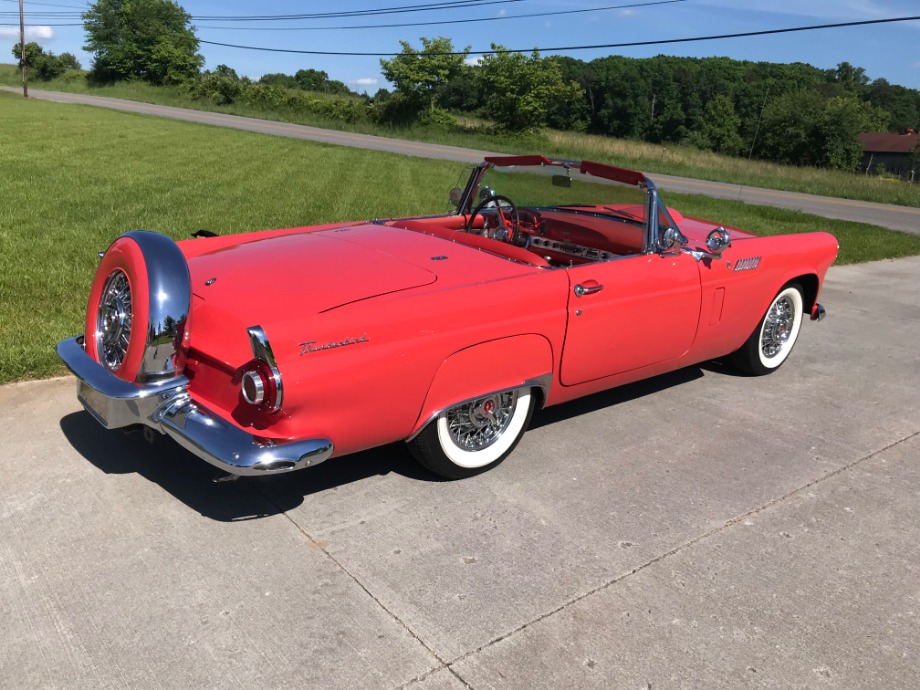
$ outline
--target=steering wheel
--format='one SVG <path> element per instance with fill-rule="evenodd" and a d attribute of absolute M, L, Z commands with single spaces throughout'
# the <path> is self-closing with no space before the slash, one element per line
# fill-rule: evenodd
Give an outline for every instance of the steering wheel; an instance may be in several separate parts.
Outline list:
<path fill-rule="evenodd" d="M 493 230 L 483 232 L 483 236 L 516 244 L 520 235 L 519 226 L 519 214 L 516 206 L 508 197 L 501 195 L 491 195 L 482 199 L 472 212 L 466 224 L 465 231 L 471 233 L 474 220 L 489 204 L 494 202 L 499 225 Z M 505 214 L 499 202 L 505 202 L 509 208 L 507 221 Z"/>

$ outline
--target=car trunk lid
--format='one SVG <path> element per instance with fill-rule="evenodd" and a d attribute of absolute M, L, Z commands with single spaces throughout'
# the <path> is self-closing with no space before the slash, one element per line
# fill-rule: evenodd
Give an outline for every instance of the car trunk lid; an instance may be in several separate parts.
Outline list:
<path fill-rule="evenodd" d="M 339 234 L 350 228 L 261 239 L 228 247 L 191 259 L 189 265 L 194 294 L 206 302 L 226 307 L 245 318 L 272 322 L 288 318 L 292 302 L 296 302 L 298 316 L 320 313 L 356 301 L 434 283 L 437 277 L 431 271 L 374 248 L 350 241 Z"/>

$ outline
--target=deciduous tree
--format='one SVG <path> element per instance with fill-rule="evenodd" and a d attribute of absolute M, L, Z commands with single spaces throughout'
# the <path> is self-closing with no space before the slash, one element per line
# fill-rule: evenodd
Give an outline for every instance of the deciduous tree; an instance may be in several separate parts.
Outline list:
<path fill-rule="evenodd" d="M 552 106 L 559 102 L 573 101 L 582 97 L 582 88 L 576 83 L 563 81 L 561 65 L 556 61 L 541 58 L 536 50 L 529 57 L 520 52 L 506 52 L 502 45 L 492 44 L 493 53 L 485 55 L 479 68 L 486 95 L 486 111 L 499 127 L 511 131 L 533 130 L 546 125 L 548 115 Z"/>
<path fill-rule="evenodd" d="M 390 60 L 380 60 L 382 72 L 386 79 L 396 87 L 396 91 L 410 102 L 433 111 L 437 107 L 439 97 L 449 81 L 461 72 L 470 47 L 455 52 L 451 39 L 442 37 L 430 39 L 421 37 L 422 49 L 418 50 L 406 41 L 400 41 L 402 52 Z"/>
<path fill-rule="evenodd" d="M 65 52 L 58 56 L 51 52 L 45 52 L 40 45 L 34 42 L 28 42 L 25 47 L 25 64 L 29 69 L 32 77 L 41 81 L 47 81 L 60 76 L 68 69 L 80 69 L 79 63 L 73 55 Z M 23 67 L 22 52 L 18 42 L 13 48 L 13 55 L 17 59 L 19 68 Z"/>
<path fill-rule="evenodd" d="M 718 95 L 707 103 L 702 116 L 698 133 L 705 146 L 715 151 L 732 155 L 738 154 L 742 146 L 742 141 L 738 132 L 741 121 L 736 113 L 731 99 L 724 95 Z"/>
<path fill-rule="evenodd" d="M 170 0 L 98 0 L 82 15 L 87 36 L 86 50 L 94 54 L 90 77 L 98 81 L 114 81 L 136 78 L 156 85 L 178 83 L 198 74 L 205 60 L 198 53 L 199 42 L 190 23 L 191 17 L 181 6 Z"/>

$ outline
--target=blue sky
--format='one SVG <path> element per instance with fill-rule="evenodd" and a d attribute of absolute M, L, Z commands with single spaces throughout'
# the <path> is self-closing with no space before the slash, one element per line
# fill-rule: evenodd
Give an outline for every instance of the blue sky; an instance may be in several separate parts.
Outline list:
<path fill-rule="evenodd" d="M 471 45 L 474 50 L 487 50 L 493 41 L 521 49 L 678 38 L 920 14 L 919 0 L 673 0 L 667 4 L 625 7 L 576 14 L 513 19 L 514 15 L 642 4 L 653 0 L 464 0 L 466 7 L 362 17 L 303 20 L 221 22 L 204 17 L 323 13 L 436 4 L 451 0 L 342 0 L 335 2 L 279 0 L 223 0 L 186 0 L 180 3 L 192 16 L 200 40 L 265 47 L 321 51 L 398 52 L 400 38 L 420 46 L 419 37 L 448 36 L 458 48 Z M 722 56 L 759 61 L 808 63 L 826 69 L 846 60 L 865 69 L 871 78 L 881 77 L 912 88 L 920 88 L 920 21 L 904 23 L 824 30 L 811 32 L 647 47 L 574 51 L 564 53 L 585 60 L 610 54 L 644 57 L 660 54 L 688 56 Z M 250 51 L 202 44 L 201 49 L 209 69 L 223 63 L 252 78 L 271 72 L 293 73 L 302 68 L 322 69 L 354 89 L 372 92 L 386 86 L 376 57 L 304 55 Z M 81 0 L 37 0 L 24 3 L 31 38 L 55 53 L 72 52 L 88 67 L 91 59 L 82 49 L 84 37 L 81 26 L 60 26 L 81 21 L 75 15 L 52 17 L 41 12 L 75 13 L 89 5 Z M 0 62 L 12 62 L 11 48 L 18 40 L 18 0 L 0 0 Z M 484 19 L 468 23 L 390 28 L 341 29 L 345 26 L 461 20 Z"/>

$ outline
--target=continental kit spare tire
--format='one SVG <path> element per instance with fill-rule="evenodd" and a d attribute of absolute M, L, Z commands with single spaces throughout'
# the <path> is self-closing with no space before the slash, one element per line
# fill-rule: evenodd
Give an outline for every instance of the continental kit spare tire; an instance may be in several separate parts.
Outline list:
<path fill-rule="evenodd" d="M 186 349 L 191 296 L 189 272 L 185 258 L 177 244 L 165 235 L 142 231 L 132 231 L 120 237 L 108 248 L 99 265 L 91 288 L 84 331 L 86 353 L 121 379 L 131 382 L 148 383 L 181 374 Z"/>

